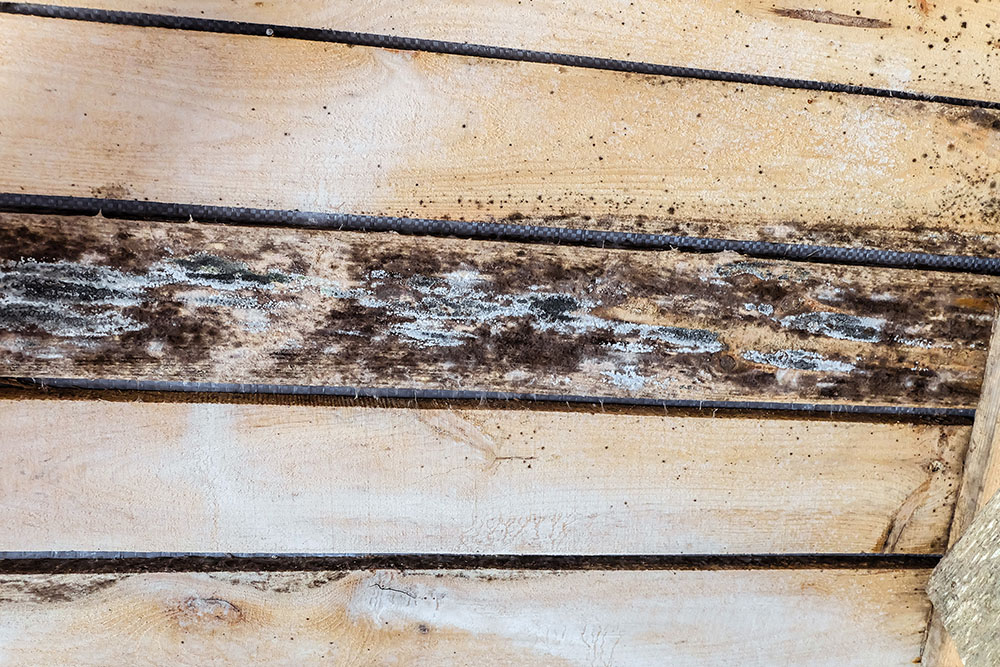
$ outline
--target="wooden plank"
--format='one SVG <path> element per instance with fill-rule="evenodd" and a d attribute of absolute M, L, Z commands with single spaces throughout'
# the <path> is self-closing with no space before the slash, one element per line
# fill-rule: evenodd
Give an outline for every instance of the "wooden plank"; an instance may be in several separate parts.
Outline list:
<path fill-rule="evenodd" d="M 923 591 L 927 570 L 885 571 L 818 570 L 579 572 L 523 571 L 374 571 L 254 574 L 33 575 L 0 577 L 0 659 L 11 664 L 106 665 L 132 663 L 137 655 L 150 664 L 214 665 L 306 663 L 327 660 L 336 664 L 489 665 L 511 664 L 830 665 L 906 665 L 916 658 L 928 605 Z"/>
<path fill-rule="evenodd" d="M 426 409 L 265 405 L 109 402 L 96 400 L 0 400 L 0 523 L 6 528 L 0 551 L 120 551 L 286 553 L 536 553 L 541 554 L 941 552 L 945 542 L 969 427 L 755 418 L 723 418 L 485 409 Z"/>
<path fill-rule="evenodd" d="M 1000 254 L 1000 190 L 1000 114 L 986 110 L 867 97 L 674 78 L 312 42 L 119 26 L 8 15 L 0 17 L 0 85 L 10 102 L 0 120 L 0 191 L 473 220 L 495 220 L 572 227 L 981 255 Z"/>
<path fill-rule="evenodd" d="M 239 228 L 191 223 L 142 223 L 91 218 L 8 214 L 0 216 L 3 332 L 0 341 L 0 375 L 22 377 L 111 378 L 164 381 L 282 384 L 480 392 L 494 391 L 660 399 L 781 401 L 968 408 L 977 399 L 996 278 L 942 273 L 929 282 L 926 272 L 748 259 L 736 255 L 611 250 L 297 229 Z"/>
<path fill-rule="evenodd" d="M 1000 549 L 1000 495 L 996 495 L 981 508 L 963 536 L 935 569 L 927 589 L 935 610 L 955 647 L 966 667 L 989 667 L 1000 663 L 1000 644 L 996 641 L 1000 633 L 1000 598 L 997 593 L 1000 576 L 997 554 Z"/>
<path fill-rule="evenodd" d="M 1000 311 L 994 296 L 993 323 L 981 392 L 977 406 L 970 443 L 964 464 L 962 482 L 950 533 L 950 544 L 955 544 L 962 536 L 975 515 L 1000 488 L 1000 432 L 997 427 L 1000 419 Z"/>
<path fill-rule="evenodd" d="M 1000 80 L 993 75 L 1000 60 L 996 47 L 1000 29 L 1000 10 L 991 2 L 964 3 L 948 0 L 858 5 L 847 0 L 827 0 L 817 3 L 678 0 L 667 7 L 653 0 L 595 0 L 585 3 L 564 0 L 431 2 L 427 0 L 377 0 L 363 3 L 299 0 L 292 11 L 283 2 L 239 0 L 87 0 L 86 7 L 349 30 L 642 61 L 766 75 L 828 81 L 981 99 L 1000 99 Z"/>
<path fill-rule="evenodd" d="M 984 379 L 963 470 L 962 481 L 950 530 L 949 547 L 954 546 L 962 537 L 976 514 L 1000 487 L 1000 441 L 998 437 L 997 422 L 1000 417 L 1000 307 L 994 295 L 993 325 L 984 373 Z M 962 667 L 962 661 L 955 645 L 945 628 L 941 617 L 936 608 L 929 625 L 925 650 L 925 664 L 937 667 Z"/>

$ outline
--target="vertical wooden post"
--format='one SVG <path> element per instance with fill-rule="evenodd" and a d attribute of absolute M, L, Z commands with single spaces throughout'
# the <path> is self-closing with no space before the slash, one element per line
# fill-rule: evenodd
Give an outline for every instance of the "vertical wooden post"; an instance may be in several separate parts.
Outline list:
<path fill-rule="evenodd" d="M 966 456 L 962 481 L 957 500 L 949 538 L 949 549 L 960 539 L 976 514 L 1000 488 L 1000 441 L 998 423 L 1000 416 L 1000 316 L 1000 301 L 994 304 L 994 316 L 985 373 L 968 450 Z M 953 642 L 944 627 L 938 614 L 934 611 L 929 625 L 921 664 L 931 667 L 963 667 L 963 663 Z"/>

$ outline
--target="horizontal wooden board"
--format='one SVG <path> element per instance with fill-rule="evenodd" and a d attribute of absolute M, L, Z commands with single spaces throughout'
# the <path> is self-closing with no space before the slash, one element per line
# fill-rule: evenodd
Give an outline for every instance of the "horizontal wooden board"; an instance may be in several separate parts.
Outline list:
<path fill-rule="evenodd" d="M 629 554 L 634 553 L 941 553 L 945 543 L 970 427 L 772 419 L 692 417 L 487 409 L 424 409 L 266 405 L 107 402 L 97 400 L 0 400 L 0 551 L 155 551 L 160 552 Z"/>
<path fill-rule="evenodd" d="M 641 398 L 883 404 L 971 408 L 978 393 L 998 278 L 925 272 L 747 259 L 731 253 L 707 254 L 614 250 L 400 236 L 389 234 L 236 227 L 193 223 L 159 223 L 5 213 L 0 216 L 0 315 L 0 375 L 19 377 L 114 378 L 165 381 L 312 385 Z"/>
<path fill-rule="evenodd" d="M 991 2 L 963 3 L 951 0 L 857 4 L 848 0 L 826 0 L 816 3 L 721 0 L 679 0 L 667 6 L 654 0 L 594 0 L 584 3 L 564 0 L 435 2 L 426 0 L 378 0 L 361 3 L 300 0 L 291 11 L 285 2 L 269 0 L 87 0 L 85 7 L 319 27 L 540 50 L 777 76 L 839 82 L 980 99 L 1000 99 L 1000 78 L 993 75 L 1000 62 L 1000 10 Z"/>
<path fill-rule="evenodd" d="M 9 101 L 0 119 L 0 191 L 339 212 L 514 222 L 573 227 L 983 255 L 1000 253 L 1000 114 L 982 109 L 566 67 L 302 41 L 119 26 L 8 15 L 0 16 L 0 87 Z"/>
<path fill-rule="evenodd" d="M 918 660 L 928 605 L 922 589 L 929 573 L 924 570 L 890 571 L 804 570 L 700 572 L 407 571 L 374 571 L 252 574 L 8 575 L 0 577 L 0 658 L 4 664 L 139 664 L 218 665 L 314 663 L 323 660 L 337 664 L 478 665 L 638 665 L 907 665 Z"/>

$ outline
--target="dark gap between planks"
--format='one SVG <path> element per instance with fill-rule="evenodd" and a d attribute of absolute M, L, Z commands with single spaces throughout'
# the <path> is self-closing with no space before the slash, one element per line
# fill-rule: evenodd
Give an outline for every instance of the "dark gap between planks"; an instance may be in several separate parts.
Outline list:
<path fill-rule="evenodd" d="M 120 25 L 314 41 L 403 50 L 415 50 L 445 54 L 537 63 L 653 75 L 711 80 L 751 85 L 782 87 L 993 109 L 1000 109 L 1000 102 L 970 99 L 865 86 L 677 66 L 486 45 L 327 29 L 156 14 L 25 3 L 0 2 L 0 13 L 24 15 Z"/>
<path fill-rule="evenodd" d="M 290 571 L 368 570 L 373 569 L 426 570 L 498 569 L 521 570 L 689 570 L 862 569 L 932 569 L 941 558 L 942 554 L 887 554 L 865 553 L 826 554 L 630 555 L 497 555 L 467 554 L 317 554 L 74 552 L 0 552 L 0 574 L 64 574 L 176 572 Z"/>
<path fill-rule="evenodd" d="M 121 401 L 298 404 L 368 407 L 405 407 L 429 409 L 529 409 L 580 412 L 612 412 L 624 414 L 658 414 L 752 418 L 771 417 L 872 422 L 890 422 L 970 425 L 976 412 L 972 409 L 919 407 L 884 405 L 827 404 L 681 399 L 656 399 L 500 392 L 260 384 L 239 384 L 113 379 L 41 378 L 0 377 L 0 398 L 44 398 L 78 400 L 93 398 Z"/>
<path fill-rule="evenodd" d="M 100 215 L 112 219 L 212 223 L 251 226 L 358 232 L 394 232 L 406 235 L 459 238 L 477 240 L 641 250 L 707 253 L 731 251 L 751 257 L 820 263 L 953 272 L 1000 276 L 1000 257 L 981 257 L 856 248 L 610 231 L 492 222 L 481 222 L 255 208 L 13 193 L 0 193 L 0 211 L 16 213 L 70 215 Z"/>

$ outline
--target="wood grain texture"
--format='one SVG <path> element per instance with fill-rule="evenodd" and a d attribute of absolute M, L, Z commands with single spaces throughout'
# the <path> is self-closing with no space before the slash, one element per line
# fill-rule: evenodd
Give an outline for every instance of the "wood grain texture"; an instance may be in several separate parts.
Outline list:
<path fill-rule="evenodd" d="M 338 29 L 561 52 L 777 76 L 839 82 L 981 99 L 1000 99 L 1000 79 L 994 74 L 1000 62 L 1000 11 L 993 2 L 960 3 L 954 0 L 873 3 L 828 0 L 818 3 L 681 0 L 666 5 L 652 0 L 594 0 L 584 3 L 561 0 L 519 0 L 442 2 L 389 0 L 349 3 L 326 0 L 299 0 L 291 10 L 286 3 L 273 0 L 90 0 L 79 4 L 90 7 Z"/>
<path fill-rule="evenodd" d="M 736 255 L 610 250 L 297 229 L 241 228 L 191 223 L 148 223 L 40 215 L 0 215 L 0 247 L 3 331 L 0 341 L 0 374 L 6 376 L 129 379 L 520 392 L 637 398 L 731 399 L 969 407 L 977 398 L 997 278 L 921 272 L 748 259 Z"/>
<path fill-rule="evenodd" d="M 986 110 L 867 97 L 674 78 L 332 44 L 96 24 L 8 15 L 0 17 L 0 84 L 7 101 L 0 119 L 0 191 L 306 210 L 530 223 L 555 226 L 982 255 L 1000 253 L 1000 114 Z"/>
<path fill-rule="evenodd" d="M 992 667 L 1000 663 L 1000 643 L 996 640 L 1000 633 L 1000 562 L 997 555 L 1000 549 L 1000 495 L 995 495 L 977 513 L 962 537 L 935 569 L 927 589 L 936 614 L 947 631 L 948 640 L 940 654 L 946 656 L 950 663 L 939 660 L 936 664 L 953 664 L 968 667 Z"/>
<path fill-rule="evenodd" d="M 929 572 L 829 570 L 702 572 L 393 571 L 380 570 L 343 573 L 76 575 L 0 576 L 0 664 L 73 665 L 140 664 L 217 665 L 313 663 L 326 660 L 343 665 L 399 664 L 692 665 L 908 665 L 917 655 L 928 602 L 922 590 Z"/>
<path fill-rule="evenodd" d="M 950 544 L 955 544 L 964 533 L 976 514 L 1000 488 L 1000 431 L 997 427 L 1000 419 L 1000 310 L 994 296 L 993 322 L 980 396 L 977 405 L 970 443 L 963 468 L 962 482 L 951 528 Z"/>
<path fill-rule="evenodd" d="M 545 554 L 716 553 L 940 553 L 944 546 L 969 427 L 920 425 L 474 409 L 337 408 L 269 405 L 114 403 L 99 401 L 1 400 L 0 411 L 0 551 L 137 551 L 279 553 L 534 553 Z"/>
<path fill-rule="evenodd" d="M 981 393 L 977 406 L 971 437 L 964 464 L 961 485 L 950 530 L 949 547 L 953 547 L 962 537 L 978 512 L 1000 487 L 1000 439 L 996 424 L 1000 416 L 1000 307 L 994 295 L 993 324 Z M 936 607 L 929 624 L 924 654 L 924 664 L 934 667 L 962 667 L 963 663 L 956 646 L 946 629 L 943 618 Z"/>

